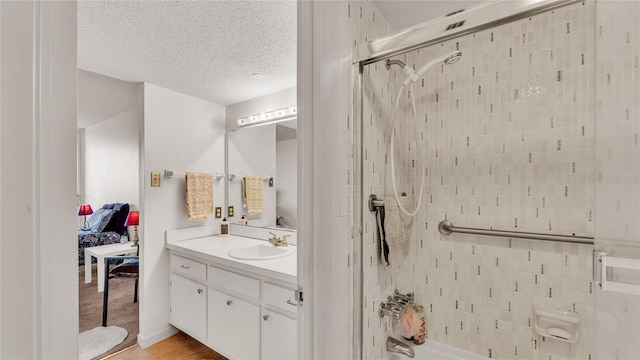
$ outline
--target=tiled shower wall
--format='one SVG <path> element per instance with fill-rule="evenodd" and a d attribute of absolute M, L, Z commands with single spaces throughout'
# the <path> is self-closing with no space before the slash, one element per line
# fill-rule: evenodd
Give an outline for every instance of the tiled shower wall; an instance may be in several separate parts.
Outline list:
<path fill-rule="evenodd" d="M 410 93 L 402 93 L 396 137 L 396 171 L 401 190 L 413 195 L 419 191 L 419 170 L 427 174 L 420 214 L 415 218 L 411 256 L 398 266 L 384 267 L 377 259 L 374 216 L 365 209 L 363 225 L 363 359 L 390 358 L 383 345 L 387 336 L 394 336 L 389 320 L 377 316 L 379 302 L 395 290 L 416 292 L 417 302 L 425 305 L 428 338 L 493 358 L 556 359 L 591 359 L 593 352 L 594 331 L 591 258 L 592 246 L 455 234 L 443 237 L 436 227 L 445 218 L 460 226 L 536 232 L 547 232 L 593 236 L 594 208 L 594 38 L 594 2 L 579 3 L 432 46 L 398 57 L 417 69 L 435 57 L 457 49 L 463 52 L 462 60 L 450 66 L 439 65 L 429 70 Z M 363 188 L 365 200 L 369 193 L 390 194 L 385 178 L 388 124 L 398 87 L 404 77 L 398 67 L 389 71 L 381 64 L 371 64 L 364 69 L 363 129 L 354 124 L 348 103 L 340 109 L 345 118 L 345 159 L 352 151 L 348 144 L 350 131 L 358 145 L 362 131 Z M 385 35 L 384 22 L 369 2 L 343 2 L 343 54 L 363 41 Z M 533 329 L 532 305 L 578 312 L 582 318 L 579 344 L 571 344 L 538 336 Z M 352 99 L 354 79 L 344 56 L 342 93 Z M 413 143 L 409 97 L 416 100 L 418 144 Z M 347 179 L 357 183 L 359 176 L 356 166 Z M 422 154 L 425 168 L 420 168 L 415 149 Z M 346 265 L 353 271 L 353 260 Z"/>

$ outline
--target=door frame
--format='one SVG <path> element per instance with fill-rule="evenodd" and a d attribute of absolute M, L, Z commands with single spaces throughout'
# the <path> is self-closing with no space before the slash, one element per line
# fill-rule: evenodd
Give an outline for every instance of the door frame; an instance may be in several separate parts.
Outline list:
<path fill-rule="evenodd" d="M 341 341 L 340 324 L 350 320 L 340 318 L 340 256 L 341 235 L 340 200 L 340 160 L 341 152 L 339 119 L 340 99 L 340 45 L 339 20 L 340 1 L 300 1 L 298 5 L 298 38 L 297 43 L 298 53 L 298 143 L 298 282 L 304 293 L 303 305 L 298 312 L 298 358 L 311 359 L 333 359 L 340 358 L 341 345 L 352 341 Z"/>

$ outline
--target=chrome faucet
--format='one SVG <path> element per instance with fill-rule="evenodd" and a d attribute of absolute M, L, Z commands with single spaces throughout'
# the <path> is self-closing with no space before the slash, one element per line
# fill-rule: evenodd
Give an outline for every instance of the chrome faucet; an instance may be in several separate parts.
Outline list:
<path fill-rule="evenodd" d="M 286 238 L 290 235 L 283 235 L 282 239 L 278 238 L 275 233 L 269 232 L 272 236 L 269 240 L 270 244 L 274 246 L 284 246 L 284 247 L 288 246 L 288 245 Z"/>
<path fill-rule="evenodd" d="M 403 354 L 411 358 L 415 358 L 415 353 L 413 349 L 410 345 L 404 343 L 391 337 L 387 337 L 386 346 L 387 351 L 397 353 Z"/>

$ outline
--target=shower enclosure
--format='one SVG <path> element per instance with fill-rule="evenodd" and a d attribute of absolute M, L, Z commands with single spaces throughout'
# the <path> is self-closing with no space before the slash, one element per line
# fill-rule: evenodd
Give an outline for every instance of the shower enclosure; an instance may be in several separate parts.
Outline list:
<path fill-rule="evenodd" d="M 379 311 L 393 292 L 414 293 L 415 303 L 424 306 L 427 338 L 490 358 L 556 359 L 630 359 L 640 354 L 640 313 L 640 138 L 640 1 L 501 1 L 491 2 L 383 37 L 384 19 L 374 16 L 372 22 L 353 23 L 350 40 L 355 46 L 353 98 L 355 162 L 354 226 L 361 231 L 354 244 L 355 261 L 354 272 L 354 358 L 389 359 L 385 344 L 387 337 L 398 338 L 395 320 Z M 392 180 L 396 181 L 397 191 L 422 202 L 413 220 L 410 255 L 400 264 L 386 266 L 381 262 L 375 213 L 369 210 L 369 196 L 393 195 Z M 427 69 L 408 91 L 399 92 L 408 71 L 400 66 L 386 66 L 387 59 L 415 70 L 455 50 L 464 55 L 451 67 L 442 63 Z M 545 322 L 543 314 L 565 313 L 570 324 Z M 371 3 L 349 2 L 349 11 L 360 5 L 360 14 L 377 13 Z M 478 230 L 447 234 L 439 224 L 446 219 L 453 228 Z M 389 125 L 394 112 L 395 126 Z M 422 176 L 426 181 L 420 194 Z"/>

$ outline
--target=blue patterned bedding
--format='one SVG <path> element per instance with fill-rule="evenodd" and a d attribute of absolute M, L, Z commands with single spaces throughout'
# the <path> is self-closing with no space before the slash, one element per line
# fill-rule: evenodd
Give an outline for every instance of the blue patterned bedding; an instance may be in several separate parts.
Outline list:
<path fill-rule="evenodd" d="M 85 248 L 90 247 L 111 244 L 115 243 L 119 243 L 122 235 L 116 232 L 99 232 L 97 233 L 88 231 L 78 230 L 78 256 L 79 266 L 84 265 L 85 262 L 84 251 Z M 92 261 L 96 261 L 93 258 Z"/>
<path fill-rule="evenodd" d="M 84 253 L 84 248 L 116 243 L 120 242 L 122 236 L 128 233 L 125 224 L 129 209 L 128 203 L 112 203 L 103 205 L 100 209 L 96 210 L 85 222 L 82 228 L 78 230 L 78 261 L 79 265 L 84 265 L 85 260 Z"/>

